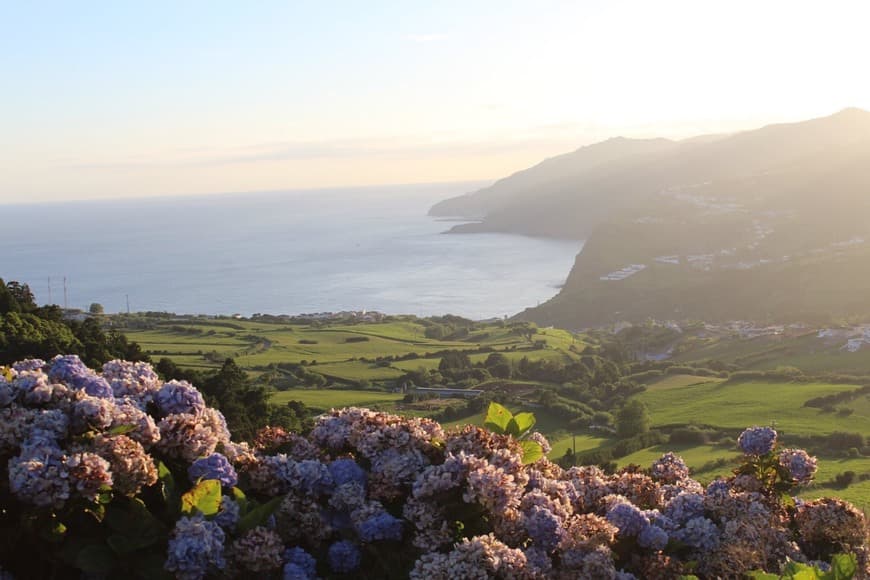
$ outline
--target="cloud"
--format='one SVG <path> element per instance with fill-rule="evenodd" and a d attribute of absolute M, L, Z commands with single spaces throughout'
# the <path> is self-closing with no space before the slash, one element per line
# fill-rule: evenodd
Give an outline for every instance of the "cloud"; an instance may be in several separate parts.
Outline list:
<path fill-rule="evenodd" d="M 406 40 L 417 43 L 428 43 L 443 40 L 447 38 L 447 35 L 442 33 L 430 33 L 426 34 L 409 34 L 405 36 Z"/>

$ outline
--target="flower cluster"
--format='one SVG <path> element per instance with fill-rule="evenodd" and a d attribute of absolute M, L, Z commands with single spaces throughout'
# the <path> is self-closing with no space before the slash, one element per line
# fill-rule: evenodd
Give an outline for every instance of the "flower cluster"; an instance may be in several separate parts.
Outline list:
<path fill-rule="evenodd" d="M 335 410 L 320 417 L 307 437 L 271 427 L 260 431 L 252 445 L 232 441 L 222 414 L 206 405 L 200 392 L 186 382 L 161 382 L 148 365 L 112 361 L 96 374 L 71 355 L 48 361 L 22 361 L 0 377 L 0 452 L 16 511 L 50 522 L 80 506 L 117 534 L 122 521 L 135 528 L 131 551 L 153 549 L 167 571 L 181 579 L 259 577 L 311 580 L 320 577 L 407 577 L 430 580 L 460 578 L 600 578 L 741 577 L 751 570 L 781 571 L 786 562 L 828 560 L 838 552 L 852 552 L 865 567 L 868 551 L 866 520 L 861 512 L 841 500 L 783 501 L 783 494 L 812 480 L 817 461 L 799 449 L 777 449 L 776 432 L 768 428 L 749 428 L 738 439 L 746 458 L 734 476 L 701 487 L 678 455 L 666 453 L 647 470 L 632 468 L 609 474 L 590 466 L 565 469 L 543 458 L 526 465 L 521 444 L 511 436 L 469 426 L 446 432 L 436 422 L 355 408 Z M 183 502 L 176 496 L 194 487 L 211 491 Z M 531 437 L 547 450 L 546 438 Z"/>

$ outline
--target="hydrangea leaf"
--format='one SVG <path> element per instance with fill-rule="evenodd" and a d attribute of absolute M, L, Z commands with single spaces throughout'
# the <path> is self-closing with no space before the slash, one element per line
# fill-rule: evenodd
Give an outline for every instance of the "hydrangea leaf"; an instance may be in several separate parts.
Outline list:
<path fill-rule="evenodd" d="M 104 576 L 108 576 L 116 562 L 116 557 L 112 550 L 107 546 L 103 544 L 90 544 L 83 547 L 76 556 L 75 561 L 76 567 L 89 574 Z"/>
<path fill-rule="evenodd" d="M 832 557 L 831 566 L 831 570 L 829 574 L 831 580 L 850 580 L 858 573 L 857 558 L 855 554 L 838 554 Z"/>
<path fill-rule="evenodd" d="M 239 533 L 243 533 L 263 524 L 274 512 L 280 505 L 284 498 L 280 496 L 269 501 L 254 508 L 239 520 L 237 527 Z"/>
<path fill-rule="evenodd" d="M 752 580 L 780 580 L 780 576 L 778 574 L 774 574 L 761 571 L 752 571 L 747 574 L 748 578 Z"/>
<path fill-rule="evenodd" d="M 508 409 L 496 402 L 490 402 L 483 426 L 497 434 L 505 434 L 513 415 Z"/>
<path fill-rule="evenodd" d="M 525 412 L 514 415 L 513 420 L 516 424 L 520 435 L 521 435 L 529 431 L 536 423 L 536 419 L 533 413 Z"/>
<path fill-rule="evenodd" d="M 221 502 L 221 483 L 217 480 L 203 480 L 186 493 L 181 498 L 181 512 L 188 515 L 199 512 L 208 517 L 216 514 L 219 510 Z"/>
<path fill-rule="evenodd" d="M 523 464 L 530 464 L 542 458 L 544 455 L 543 449 L 539 443 L 535 441 L 519 441 L 523 449 Z"/>
<path fill-rule="evenodd" d="M 114 435 L 119 435 L 126 434 L 135 430 L 137 425 L 131 424 L 121 424 L 123 425 L 118 425 L 109 430 L 107 434 Z"/>

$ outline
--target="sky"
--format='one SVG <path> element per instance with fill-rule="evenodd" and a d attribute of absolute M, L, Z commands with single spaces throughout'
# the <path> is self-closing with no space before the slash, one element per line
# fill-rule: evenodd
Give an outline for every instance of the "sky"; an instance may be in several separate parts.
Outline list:
<path fill-rule="evenodd" d="M 497 179 L 553 155 L 613 136 L 682 138 L 697 134 L 726 132 L 827 115 L 846 107 L 870 108 L 868 2 L 607 0 L 591 1 L 314 1 L 29 1 L 0 1 L 0 203 Z"/>

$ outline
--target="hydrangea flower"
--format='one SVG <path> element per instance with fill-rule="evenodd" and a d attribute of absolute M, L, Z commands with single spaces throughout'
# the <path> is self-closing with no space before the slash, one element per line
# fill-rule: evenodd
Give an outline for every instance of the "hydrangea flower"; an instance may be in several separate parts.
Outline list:
<path fill-rule="evenodd" d="M 665 507 L 663 514 L 665 516 L 678 525 L 682 525 L 694 518 L 699 517 L 704 515 L 704 498 L 702 494 L 688 493 L 683 493 L 673 498 Z"/>
<path fill-rule="evenodd" d="M 767 427 L 753 427 L 747 429 L 742 432 L 738 439 L 738 445 L 742 452 L 749 455 L 764 455 L 772 451 L 775 445 L 777 438 L 777 433 L 774 429 Z"/>
<path fill-rule="evenodd" d="M 402 538 L 403 526 L 401 520 L 385 512 L 370 517 L 361 523 L 358 528 L 360 539 L 364 542 L 372 542 L 382 540 L 390 540 L 397 541 Z"/>
<path fill-rule="evenodd" d="M 289 566 L 295 567 L 294 571 L 299 570 L 305 575 L 300 578 L 313 579 L 316 575 L 316 559 L 302 548 L 298 547 L 293 547 L 286 550 L 283 555 L 283 559 L 286 564 L 284 570 L 284 574 L 285 580 L 287 579 L 287 571 Z"/>
<path fill-rule="evenodd" d="M 233 542 L 232 549 L 233 561 L 248 571 L 264 573 L 278 569 L 282 564 L 284 547 L 280 536 L 275 532 L 265 527 L 260 526 L 251 530 Z"/>
<path fill-rule="evenodd" d="M 185 381 L 178 381 L 174 380 L 165 383 L 157 392 L 154 399 L 160 411 L 164 415 L 183 414 L 190 414 L 197 415 L 203 412 L 206 407 L 202 394 L 193 386 L 189 383 Z"/>
<path fill-rule="evenodd" d="M 21 455 L 10 460 L 8 466 L 10 491 L 23 501 L 39 507 L 48 507 L 61 508 L 70 497 L 69 473 L 64 454 L 59 447 L 46 445 L 23 448 Z"/>
<path fill-rule="evenodd" d="M 328 466 L 330 474 L 336 486 L 340 486 L 349 483 L 355 482 L 364 486 L 366 482 L 366 473 L 355 460 L 347 458 L 342 458 L 331 462 Z"/>
<path fill-rule="evenodd" d="M 642 547 L 658 551 L 659 550 L 663 550 L 667 545 L 669 538 L 668 533 L 660 527 L 655 525 L 652 525 L 645 528 L 638 536 L 638 545 Z"/>
<path fill-rule="evenodd" d="M 333 543 L 329 548 L 328 553 L 328 561 L 331 569 L 337 573 L 348 573 L 354 571 L 359 567 L 361 560 L 361 555 L 359 549 L 353 542 L 347 540 L 344 540 Z"/>
<path fill-rule="evenodd" d="M 549 509 L 535 505 L 530 508 L 527 514 L 524 515 L 523 523 L 528 534 L 536 546 L 541 548 L 548 552 L 552 552 L 561 540 L 564 533 L 564 522 Z"/>
<path fill-rule="evenodd" d="M 617 501 L 607 510 L 606 517 L 607 521 L 618 527 L 620 536 L 636 536 L 651 524 L 642 511 L 634 505 L 626 501 Z"/>
<path fill-rule="evenodd" d="M 88 452 L 75 454 L 67 459 L 66 464 L 69 471 L 70 479 L 81 496 L 90 501 L 95 501 L 98 495 L 103 491 L 108 491 L 111 487 L 113 482 L 109 462 L 98 455 Z"/>
<path fill-rule="evenodd" d="M 789 472 L 793 480 L 801 484 L 809 483 L 813 478 L 817 469 L 817 459 L 809 455 L 806 451 L 798 449 L 784 449 L 779 454 L 778 458 L 780 465 L 786 468 Z"/>
<path fill-rule="evenodd" d="M 223 487 L 230 488 L 238 484 L 238 477 L 236 471 L 225 456 L 219 453 L 214 453 L 206 457 L 198 459 L 188 468 L 188 476 L 191 482 L 195 483 L 200 480 L 218 480 Z"/>
<path fill-rule="evenodd" d="M 234 532 L 240 518 L 240 505 L 231 496 L 223 495 L 221 499 L 220 510 L 211 520 L 216 523 L 223 529 L 228 532 Z"/>
<path fill-rule="evenodd" d="M 48 375 L 53 382 L 61 382 L 76 390 L 81 390 L 91 396 L 103 398 L 114 398 L 113 390 L 107 381 L 83 364 L 77 355 L 57 355 L 51 362 Z"/>
<path fill-rule="evenodd" d="M 652 477 L 658 481 L 672 484 L 689 477 L 689 469 L 681 457 L 671 452 L 665 454 L 658 460 L 653 463 L 651 470 Z"/>
<path fill-rule="evenodd" d="M 695 548 L 703 552 L 708 552 L 713 550 L 718 547 L 721 533 L 717 526 L 710 520 L 704 517 L 697 517 L 690 520 L 680 529 L 673 534 L 676 539 L 691 547 Z"/>
<path fill-rule="evenodd" d="M 165 564 L 165 569 L 175 574 L 177 578 L 184 580 L 198 580 L 205 577 L 208 573 L 214 570 L 223 570 L 226 566 L 224 555 L 225 533 L 216 523 L 207 520 L 200 514 L 189 517 L 183 517 L 177 522 L 168 543 L 167 556 Z"/>

